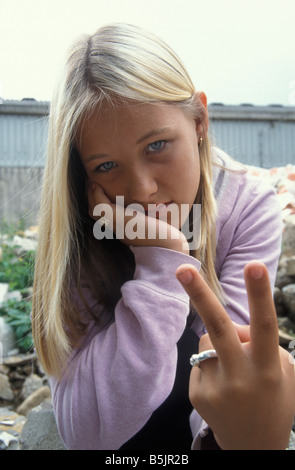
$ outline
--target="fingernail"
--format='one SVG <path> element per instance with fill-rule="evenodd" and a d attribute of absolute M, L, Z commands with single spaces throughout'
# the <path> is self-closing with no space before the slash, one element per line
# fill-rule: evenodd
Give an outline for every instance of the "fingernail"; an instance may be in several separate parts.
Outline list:
<path fill-rule="evenodd" d="M 261 279 L 263 276 L 263 271 L 262 267 L 258 266 L 252 266 L 250 270 L 251 277 L 256 280 Z"/>
<path fill-rule="evenodd" d="M 185 284 L 189 284 L 192 280 L 193 277 L 191 272 L 188 270 L 186 271 L 184 271 L 177 273 L 177 276 L 181 283 Z"/>

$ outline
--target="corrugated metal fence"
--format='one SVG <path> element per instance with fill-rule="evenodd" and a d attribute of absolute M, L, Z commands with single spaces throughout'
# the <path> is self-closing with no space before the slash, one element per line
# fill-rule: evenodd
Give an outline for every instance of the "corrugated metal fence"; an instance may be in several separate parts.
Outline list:
<path fill-rule="evenodd" d="M 270 168 L 280 166 L 284 166 L 290 163 L 295 163 L 295 107 L 271 106 L 260 107 L 248 105 L 234 106 L 212 105 L 209 109 L 213 138 L 216 144 L 235 159 L 245 164 L 259 166 L 263 168 Z"/>
<path fill-rule="evenodd" d="M 31 167 L 35 166 L 40 167 L 44 167 L 45 158 L 47 131 L 48 127 L 47 118 L 49 110 L 49 103 L 37 102 L 28 100 L 17 102 L 5 102 L 0 105 L 0 167 Z"/>
<path fill-rule="evenodd" d="M 36 225 L 37 217 L 46 148 L 46 138 L 48 126 L 47 119 L 50 104 L 26 100 L 19 102 L 5 102 L 0 105 L 0 224 L 3 220 L 9 223 L 16 223 L 22 218 L 26 226 Z"/>

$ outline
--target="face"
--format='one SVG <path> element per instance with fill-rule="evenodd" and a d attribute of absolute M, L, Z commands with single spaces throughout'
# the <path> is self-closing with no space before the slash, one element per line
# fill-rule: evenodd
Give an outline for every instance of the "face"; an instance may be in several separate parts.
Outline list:
<path fill-rule="evenodd" d="M 125 206 L 135 203 L 140 204 L 147 210 L 149 204 L 176 204 L 180 210 L 182 204 L 188 204 L 190 209 L 195 199 L 198 190 L 200 175 L 198 140 L 202 132 L 201 124 L 196 124 L 195 120 L 177 106 L 164 104 L 121 104 L 111 108 L 106 104 L 84 121 L 79 131 L 77 145 L 81 158 L 90 182 L 94 182 L 100 185 L 112 203 L 116 203 L 116 196 L 123 196 Z"/>

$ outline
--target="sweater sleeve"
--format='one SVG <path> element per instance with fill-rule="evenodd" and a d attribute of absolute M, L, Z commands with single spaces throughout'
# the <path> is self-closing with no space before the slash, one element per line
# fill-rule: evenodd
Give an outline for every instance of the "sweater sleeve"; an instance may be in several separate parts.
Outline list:
<path fill-rule="evenodd" d="M 68 449 L 118 449 L 144 426 L 152 414 L 168 396 L 172 389 L 176 372 L 177 354 L 176 344 L 184 330 L 189 309 L 189 299 L 175 276 L 175 270 L 181 263 L 193 263 L 199 270 L 199 261 L 187 255 L 158 247 L 140 247 L 133 248 L 136 264 L 134 279 L 125 283 L 122 287 L 122 296 L 115 309 L 115 321 L 103 331 L 97 331 L 94 321 L 90 327 L 81 349 L 74 354 L 65 374 L 61 380 L 51 379 L 53 402 L 56 420 L 60 434 Z"/>

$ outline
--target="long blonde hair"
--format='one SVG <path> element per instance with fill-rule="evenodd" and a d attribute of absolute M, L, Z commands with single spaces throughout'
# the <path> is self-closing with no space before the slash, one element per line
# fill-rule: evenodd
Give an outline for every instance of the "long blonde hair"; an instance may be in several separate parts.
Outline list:
<path fill-rule="evenodd" d="M 75 340 L 83 334 L 83 325 L 75 308 L 71 287 L 79 286 L 79 274 L 88 250 L 90 221 L 87 212 L 86 184 L 87 179 L 75 148 L 76 131 L 84 116 L 105 100 L 112 101 L 113 96 L 140 102 L 162 102 L 174 104 L 190 112 L 201 122 L 205 121 L 206 109 L 198 96 L 186 70 L 171 48 L 151 34 L 134 26 L 122 24 L 116 24 L 101 28 L 94 35 L 82 37 L 71 49 L 63 74 L 54 94 L 50 109 L 47 160 L 45 168 L 39 220 L 39 240 L 36 258 L 32 320 L 35 348 L 45 371 L 50 375 L 60 376 Z M 202 263 L 202 273 L 215 293 L 220 297 L 220 288 L 214 268 L 215 250 L 215 203 L 212 185 L 210 143 L 206 134 L 200 150 L 201 181 L 196 201 L 203 205 L 201 224 L 202 230 L 200 247 L 194 254 Z M 118 264 L 112 260 L 111 252 L 123 257 L 127 266 L 131 259 L 126 246 L 113 243 L 111 251 L 106 243 L 102 243 L 99 251 L 103 266 L 108 265 L 112 270 Z M 100 300 L 109 308 L 113 307 L 108 302 L 108 279 L 112 276 L 106 275 L 100 291 Z M 124 279 L 132 277 L 132 267 L 117 274 L 117 297 Z"/>

